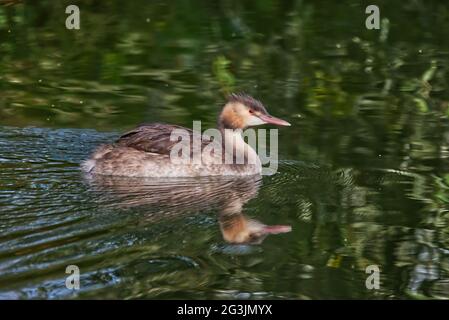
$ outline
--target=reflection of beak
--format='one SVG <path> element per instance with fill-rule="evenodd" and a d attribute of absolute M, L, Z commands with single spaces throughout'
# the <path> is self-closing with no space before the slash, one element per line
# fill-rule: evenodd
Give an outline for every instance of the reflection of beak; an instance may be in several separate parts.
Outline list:
<path fill-rule="evenodd" d="M 222 233 L 224 240 L 230 243 L 234 243 L 260 244 L 269 234 L 275 234 L 288 233 L 293 229 L 288 225 L 266 225 L 257 220 L 247 218 L 242 214 L 232 215 L 221 215 L 219 220 Z"/>
<path fill-rule="evenodd" d="M 257 116 L 266 123 L 282 126 L 291 126 L 291 124 L 279 118 L 277 118 L 267 114 L 262 114 Z"/>
<path fill-rule="evenodd" d="M 265 234 L 274 234 L 287 233 L 291 231 L 292 230 L 291 226 L 287 225 L 274 225 L 268 226 L 270 225 L 266 225 L 262 227 L 262 233 Z"/>

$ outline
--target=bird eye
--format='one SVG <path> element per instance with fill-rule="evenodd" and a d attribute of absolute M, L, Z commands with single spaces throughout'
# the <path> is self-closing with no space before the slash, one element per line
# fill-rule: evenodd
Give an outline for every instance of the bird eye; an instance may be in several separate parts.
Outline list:
<path fill-rule="evenodd" d="M 250 114 L 254 114 L 254 110 L 253 109 L 249 109 L 249 112 Z"/>

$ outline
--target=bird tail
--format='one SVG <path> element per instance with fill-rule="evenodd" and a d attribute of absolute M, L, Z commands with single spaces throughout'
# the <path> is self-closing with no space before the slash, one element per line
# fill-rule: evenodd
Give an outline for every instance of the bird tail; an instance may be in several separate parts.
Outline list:
<path fill-rule="evenodd" d="M 82 162 L 81 165 L 81 169 L 85 172 L 90 173 L 95 168 L 97 161 L 101 159 L 102 157 L 113 149 L 113 145 L 100 145 L 93 153 L 91 158 Z"/>

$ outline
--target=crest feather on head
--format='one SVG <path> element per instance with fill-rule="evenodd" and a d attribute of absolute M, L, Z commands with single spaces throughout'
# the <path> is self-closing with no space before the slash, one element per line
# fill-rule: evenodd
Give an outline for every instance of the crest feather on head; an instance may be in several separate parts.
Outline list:
<path fill-rule="evenodd" d="M 231 93 L 228 97 L 228 102 L 237 102 L 242 104 L 256 111 L 260 112 L 264 114 L 268 114 L 263 104 L 258 100 L 247 94 L 243 93 Z"/>

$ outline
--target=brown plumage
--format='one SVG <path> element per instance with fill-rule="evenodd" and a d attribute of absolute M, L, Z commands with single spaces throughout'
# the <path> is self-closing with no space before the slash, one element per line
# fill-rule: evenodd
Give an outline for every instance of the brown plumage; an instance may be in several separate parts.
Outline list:
<path fill-rule="evenodd" d="M 193 151 L 193 142 L 194 132 L 191 130 L 180 126 L 158 123 L 152 123 L 150 124 L 144 124 L 122 135 L 116 142 L 117 146 L 134 148 L 134 149 L 146 152 L 155 153 L 161 155 L 169 155 L 172 150 L 173 146 L 180 142 L 180 139 L 171 142 L 170 137 L 174 130 L 184 130 L 189 136 L 191 154 Z M 201 149 L 210 144 L 214 140 L 202 135 L 201 144 Z"/>
<path fill-rule="evenodd" d="M 101 146 L 94 152 L 92 158 L 82 163 L 82 170 L 93 174 L 114 175 L 136 177 L 176 177 L 226 175 L 252 175 L 261 173 L 261 164 L 258 155 L 250 146 L 246 144 L 241 136 L 241 131 L 247 127 L 269 123 L 280 125 L 289 125 L 287 122 L 269 115 L 261 102 L 247 95 L 241 94 L 231 94 L 219 117 L 219 128 L 222 137 L 216 141 L 212 138 L 186 128 L 175 125 L 156 123 L 142 125 L 122 135 L 114 144 Z M 177 155 L 174 148 L 180 146 L 180 141 L 188 147 L 187 163 L 180 163 L 173 160 L 173 154 Z M 195 138 L 200 142 L 200 150 L 195 150 L 193 142 Z M 182 132 L 182 138 L 172 140 L 173 134 Z M 225 163 L 228 154 L 234 163 Z M 244 159 L 243 163 L 236 162 L 237 157 Z M 199 158 L 199 162 L 194 161 Z"/>

